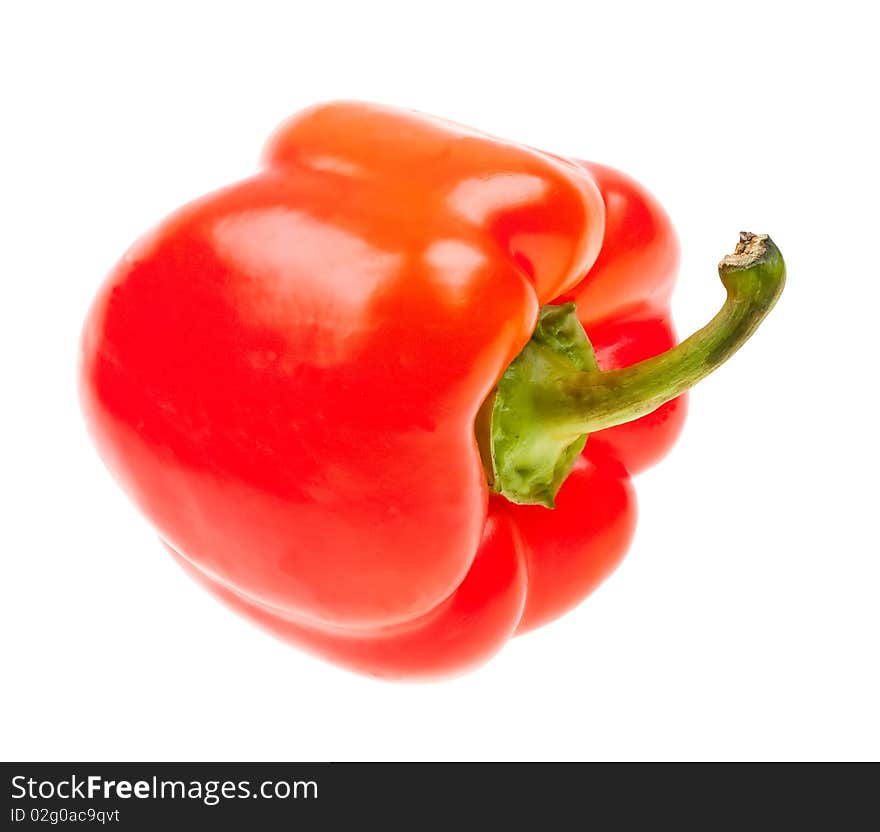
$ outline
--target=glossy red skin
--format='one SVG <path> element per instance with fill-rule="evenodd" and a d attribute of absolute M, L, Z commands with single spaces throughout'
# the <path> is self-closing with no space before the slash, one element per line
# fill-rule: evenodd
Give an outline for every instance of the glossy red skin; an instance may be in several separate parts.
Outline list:
<path fill-rule="evenodd" d="M 337 103 L 308 109 L 284 124 L 269 143 L 260 174 L 182 208 L 136 244 L 108 277 L 89 312 L 82 341 L 81 396 L 86 418 L 104 461 L 191 575 L 232 606 L 283 638 L 351 669 L 388 678 L 454 674 L 485 660 L 514 633 L 549 620 L 580 601 L 614 568 L 630 543 L 636 515 L 629 474 L 656 459 L 674 439 L 684 409 L 595 434 L 551 511 L 489 497 L 473 434 L 474 415 L 504 369 L 531 336 L 540 304 L 574 298 L 603 367 L 618 366 L 664 348 L 674 340 L 666 309 L 677 256 L 673 232 L 661 208 L 630 180 L 605 168 L 584 167 L 441 121 L 372 105 Z M 645 233 L 633 235 L 633 216 Z"/>
<path fill-rule="evenodd" d="M 612 168 L 590 162 L 578 162 L 591 173 L 603 195 L 606 227 L 601 253 L 584 279 L 560 300 L 572 300 L 577 303 L 579 317 L 591 340 L 600 367 L 606 370 L 630 365 L 668 350 L 679 342 L 671 321 L 669 305 L 679 265 L 679 243 L 669 218 L 657 200 L 632 178 Z M 621 460 L 632 475 L 658 462 L 676 441 L 684 425 L 687 407 L 686 393 L 638 420 L 596 433 L 588 441 L 593 445 L 602 444 L 611 454 Z"/>

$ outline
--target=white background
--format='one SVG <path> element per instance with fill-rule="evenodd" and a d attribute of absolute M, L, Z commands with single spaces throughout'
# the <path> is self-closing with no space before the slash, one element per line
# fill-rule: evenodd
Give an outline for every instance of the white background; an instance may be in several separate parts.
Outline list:
<path fill-rule="evenodd" d="M 0 24 L 0 73 L 5 126 L 0 134 L 2 407 L 2 753 L 8 759 L 876 759 L 880 754 L 878 459 L 876 395 L 880 305 L 876 24 L 868 3 L 515 3 L 249 3 L 5 3 Z M 83 314 L 101 278 L 135 237 L 178 204 L 251 172 L 266 135 L 287 115 L 310 102 L 354 96 L 424 110 L 553 151 L 604 161 L 641 178 L 665 203 L 683 239 L 683 265 L 673 309 L 682 332 L 701 326 L 723 301 L 714 266 L 742 228 L 770 232 L 788 259 L 789 284 L 777 309 L 739 356 L 695 391 L 686 432 L 670 457 L 637 481 L 641 511 L 637 538 L 623 566 L 586 604 L 556 623 L 510 644 L 489 664 L 469 676 L 438 684 L 389 684 L 355 676 L 277 643 L 221 607 L 183 576 L 103 469 L 86 436 L 75 397 L 75 350 Z"/>

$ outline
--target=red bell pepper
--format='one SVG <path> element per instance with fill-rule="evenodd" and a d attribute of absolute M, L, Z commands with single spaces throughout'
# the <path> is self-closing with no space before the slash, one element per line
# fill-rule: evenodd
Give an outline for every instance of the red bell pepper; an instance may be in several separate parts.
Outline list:
<path fill-rule="evenodd" d="M 81 350 L 81 400 L 101 457 L 188 573 L 231 606 L 288 641 L 357 671 L 389 677 L 444 675 L 480 663 L 514 634 L 545 623 L 581 601 L 617 566 L 634 535 L 635 501 L 629 477 L 662 457 L 678 435 L 686 412 L 682 392 L 735 352 L 774 303 L 785 279 L 782 258 L 767 236 L 746 235 L 719 268 L 729 299 L 711 324 L 677 347 L 668 306 L 678 260 L 677 239 L 663 210 L 637 183 L 609 167 L 571 161 L 422 115 L 359 103 L 330 103 L 302 111 L 281 127 L 268 144 L 259 174 L 181 208 L 133 246 L 105 281 L 86 319 Z"/>

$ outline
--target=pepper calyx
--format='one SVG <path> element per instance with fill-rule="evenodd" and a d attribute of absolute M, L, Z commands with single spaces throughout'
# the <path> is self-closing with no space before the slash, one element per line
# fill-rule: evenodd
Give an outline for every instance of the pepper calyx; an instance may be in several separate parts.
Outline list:
<path fill-rule="evenodd" d="M 484 454 L 484 465 L 489 460 L 490 483 L 495 491 L 515 503 L 542 505 L 553 509 L 556 494 L 587 442 L 587 434 L 577 429 L 549 430 L 562 393 L 560 386 L 574 374 L 598 372 L 598 368 L 591 344 L 577 317 L 575 303 L 541 307 L 536 328 L 528 343 L 503 374 L 487 406 L 491 437 L 490 454 Z"/>

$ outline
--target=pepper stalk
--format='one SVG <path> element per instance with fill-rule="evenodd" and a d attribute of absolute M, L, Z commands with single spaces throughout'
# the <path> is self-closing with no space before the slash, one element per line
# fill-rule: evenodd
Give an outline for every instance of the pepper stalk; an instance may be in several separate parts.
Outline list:
<path fill-rule="evenodd" d="M 621 369 L 600 371 L 588 338 L 577 318 L 574 303 L 543 307 L 532 339 L 507 369 L 477 419 L 477 436 L 490 487 L 515 503 L 554 506 L 555 496 L 584 446 L 590 433 L 638 419 L 689 389 L 724 363 L 747 341 L 778 300 L 785 282 L 785 265 L 779 250 L 768 236 L 742 232 L 734 252 L 723 258 L 717 269 L 728 296 L 721 310 L 707 325 L 676 346 L 659 355 Z"/>

